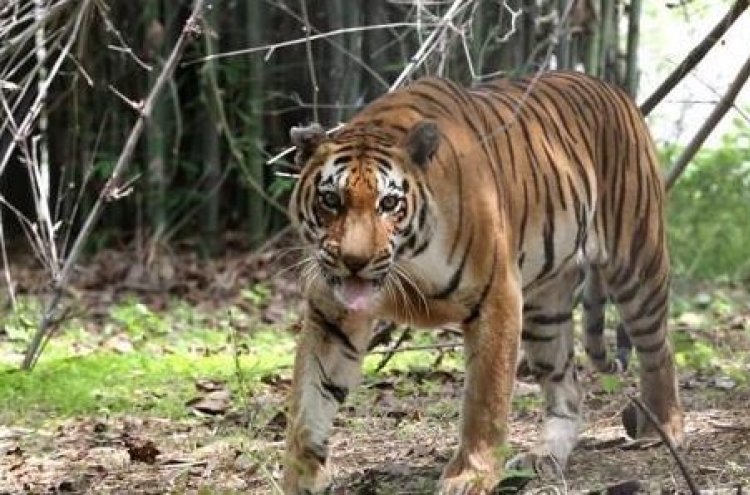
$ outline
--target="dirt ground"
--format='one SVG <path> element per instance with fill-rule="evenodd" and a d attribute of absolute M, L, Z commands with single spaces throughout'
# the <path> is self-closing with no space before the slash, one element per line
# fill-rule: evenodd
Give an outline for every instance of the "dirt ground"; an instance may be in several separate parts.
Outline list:
<path fill-rule="evenodd" d="M 208 417 L 178 422 L 154 418 L 119 417 L 79 418 L 49 430 L 0 427 L 0 493 L 273 493 L 280 474 L 279 457 L 282 447 L 283 417 L 280 413 L 287 381 L 277 379 L 267 394 L 252 398 L 246 409 L 240 408 L 221 418 Z M 331 445 L 335 479 L 331 494 L 430 494 L 443 466 L 456 444 L 457 409 L 461 378 L 452 372 L 430 377 L 430 390 L 398 397 L 400 380 L 425 380 L 419 376 L 388 376 L 367 382 L 338 418 Z M 618 415 L 626 400 L 622 394 L 597 393 L 593 377 L 586 376 L 594 391 L 588 395 L 588 423 L 563 479 L 558 482 L 534 480 L 523 489 L 528 493 L 636 493 L 634 481 L 641 486 L 640 493 L 688 493 L 685 481 L 672 456 L 663 445 L 640 445 L 626 440 Z M 722 390 L 700 384 L 682 388 L 687 414 L 687 444 L 681 449 L 696 483 L 707 493 L 739 493 L 750 488 L 750 393 L 746 390 Z M 512 417 L 510 445 L 520 451 L 533 442 L 540 417 L 539 406 L 517 407 Z M 534 396 L 534 386 L 521 382 L 517 391 L 517 405 Z"/>

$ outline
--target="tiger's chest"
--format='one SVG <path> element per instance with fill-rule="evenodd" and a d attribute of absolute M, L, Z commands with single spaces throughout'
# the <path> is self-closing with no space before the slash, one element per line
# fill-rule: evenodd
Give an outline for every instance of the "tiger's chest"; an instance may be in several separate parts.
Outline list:
<path fill-rule="evenodd" d="M 431 245 L 419 256 L 402 264 L 405 277 L 394 303 L 384 310 L 391 319 L 429 326 L 462 322 L 480 295 L 489 279 L 491 270 L 487 263 L 478 262 L 491 258 L 491 252 L 507 233 L 476 229 L 462 236 L 446 229 L 439 229 Z M 539 215 L 527 222 L 516 252 L 507 252 L 494 268 L 497 272 L 518 271 L 523 294 L 531 294 L 538 288 L 555 282 L 556 278 L 593 261 L 598 253 L 598 242 L 592 227 L 593 212 L 582 208 L 576 212 L 569 210 L 558 212 L 553 216 Z"/>

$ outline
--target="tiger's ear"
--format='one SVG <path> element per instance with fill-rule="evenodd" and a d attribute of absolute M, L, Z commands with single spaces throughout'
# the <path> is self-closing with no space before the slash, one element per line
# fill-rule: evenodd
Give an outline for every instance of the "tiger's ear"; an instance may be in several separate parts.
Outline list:
<path fill-rule="evenodd" d="M 296 165 L 301 169 L 307 160 L 312 156 L 319 145 L 327 136 L 324 130 L 318 123 L 314 123 L 306 127 L 292 127 L 290 130 L 290 137 L 292 142 L 297 149 L 295 160 Z"/>
<path fill-rule="evenodd" d="M 413 126 L 404 140 L 404 146 L 412 161 L 421 168 L 425 168 L 436 153 L 440 142 L 441 135 L 437 124 L 431 120 L 425 120 Z"/>

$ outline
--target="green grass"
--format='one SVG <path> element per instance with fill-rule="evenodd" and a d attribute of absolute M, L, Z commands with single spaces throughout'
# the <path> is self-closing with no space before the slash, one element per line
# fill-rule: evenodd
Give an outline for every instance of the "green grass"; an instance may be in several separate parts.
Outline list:
<path fill-rule="evenodd" d="M 36 368 L 31 373 L 17 372 L 21 354 L 33 333 L 40 305 L 33 299 L 24 299 L 15 313 L 7 315 L 2 322 L 6 334 L 0 341 L 0 424 L 30 424 L 43 419 L 93 415 L 140 414 L 178 419 L 193 414 L 184 402 L 196 396 L 195 384 L 198 379 L 224 380 L 235 396 L 234 406 L 241 404 L 243 394 L 254 391 L 264 377 L 275 375 L 290 378 L 295 346 L 293 337 L 282 326 L 270 327 L 236 308 L 206 312 L 177 302 L 162 312 L 153 311 L 135 299 L 114 305 L 106 318 L 93 319 L 82 316 L 67 321 L 45 350 Z M 700 293 L 696 296 L 675 296 L 673 303 L 673 336 L 678 366 L 684 370 L 694 370 L 710 376 L 729 376 L 740 385 L 746 385 L 748 329 L 731 329 L 732 317 L 750 312 L 745 290 L 712 288 L 711 294 Z M 426 349 L 403 352 L 404 347 L 428 346 L 435 342 L 436 334 L 429 332 L 415 332 L 379 374 L 374 371 L 384 355 L 370 354 L 363 365 L 365 384 L 392 379 L 397 395 L 441 393 L 441 376 L 433 373 L 464 369 L 461 347 L 444 355 L 436 369 L 437 351 Z M 604 377 L 600 385 L 606 392 L 617 393 L 621 385 L 617 380 Z M 733 338 L 725 346 L 722 334 Z M 125 342 L 124 348 L 111 342 Z"/>
<path fill-rule="evenodd" d="M 28 300 L 19 305 L 19 311 L 4 318 L 8 339 L 0 341 L 0 423 L 31 423 L 43 418 L 62 418 L 80 415 L 111 414 L 142 414 L 179 418 L 192 414 L 185 402 L 196 395 L 195 382 L 199 379 L 224 380 L 236 397 L 243 389 L 255 387 L 263 376 L 289 369 L 292 363 L 294 345 L 292 335 L 279 328 L 270 328 L 247 321 L 233 309 L 218 317 L 178 305 L 163 313 L 153 312 L 139 302 L 129 301 L 113 307 L 109 317 L 98 326 L 80 319 L 70 320 L 51 342 L 32 373 L 17 371 L 20 353 L 28 343 L 36 318 L 37 304 Z M 126 350 L 113 350 L 109 342 L 117 338 L 127 344 Z M 251 332 L 236 333 L 231 330 L 233 325 L 253 327 Z"/>

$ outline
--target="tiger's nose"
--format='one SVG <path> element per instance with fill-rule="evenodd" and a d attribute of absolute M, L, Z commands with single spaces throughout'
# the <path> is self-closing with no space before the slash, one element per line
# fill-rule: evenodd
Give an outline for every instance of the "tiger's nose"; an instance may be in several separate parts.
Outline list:
<path fill-rule="evenodd" d="M 369 260 L 363 257 L 352 255 L 342 255 L 341 259 L 344 265 L 349 269 L 352 274 L 356 274 L 361 270 L 367 265 Z"/>

